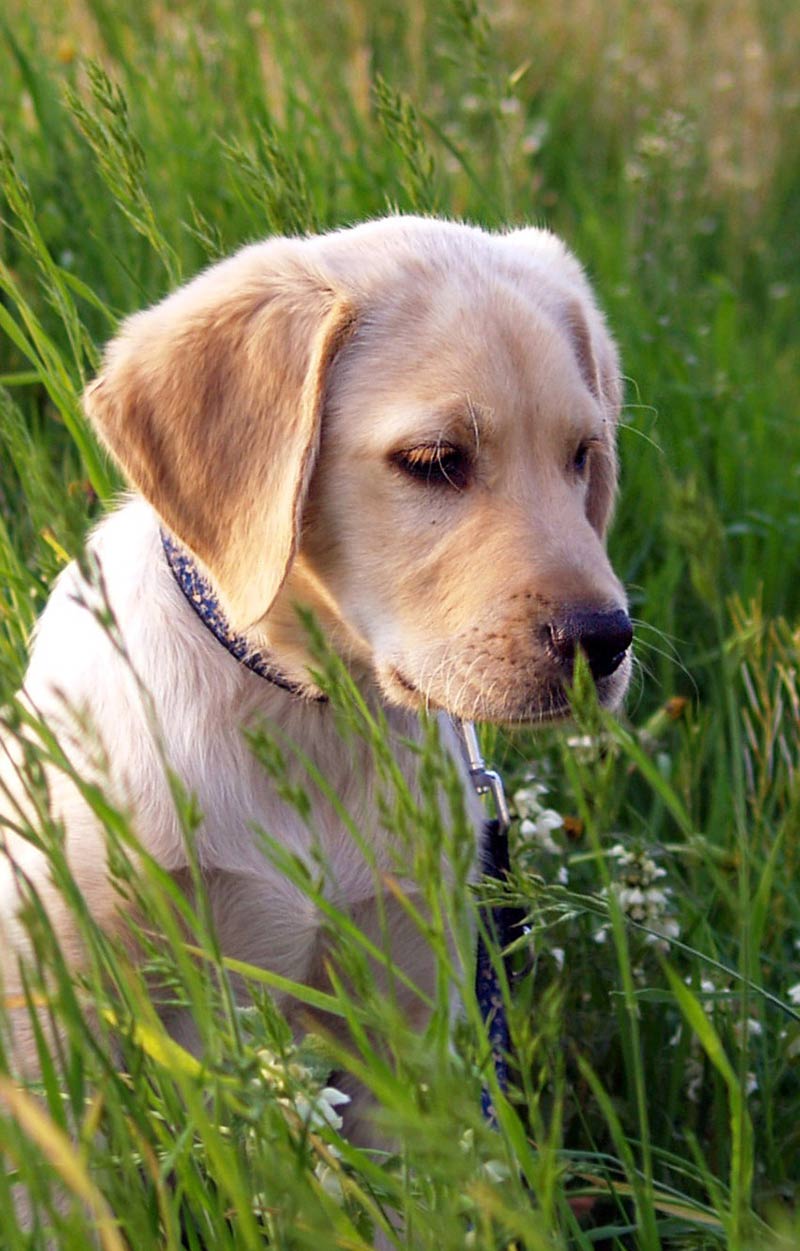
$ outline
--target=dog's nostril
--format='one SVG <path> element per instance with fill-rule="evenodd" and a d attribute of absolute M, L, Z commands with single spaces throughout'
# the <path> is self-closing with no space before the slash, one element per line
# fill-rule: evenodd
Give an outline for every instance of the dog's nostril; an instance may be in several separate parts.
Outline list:
<path fill-rule="evenodd" d="M 543 630 L 545 646 L 552 656 L 560 663 L 567 665 L 571 664 L 574 658 L 576 636 L 572 626 L 572 619 L 557 623 L 548 623 Z"/>
<path fill-rule="evenodd" d="M 612 675 L 621 664 L 633 637 L 633 629 L 629 618 L 622 609 L 611 612 L 574 613 L 560 622 L 548 624 L 545 630 L 545 642 L 548 650 L 560 664 L 569 669 L 574 661 L 575 648 L 579 647 L 586 655 L 592 675 L 596 680 Z"/>

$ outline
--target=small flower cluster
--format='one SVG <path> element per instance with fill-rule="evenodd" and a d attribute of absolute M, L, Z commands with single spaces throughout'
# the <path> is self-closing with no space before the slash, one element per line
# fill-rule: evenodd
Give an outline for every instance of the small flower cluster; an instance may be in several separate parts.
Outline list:
<path fill-rule="evenodd" d="M 529 774 L 524 780 L 524 785 L 513 794 L 513 805 L 520 820 L 519 833 L 521 839 L 532 843 L 538 851 L 550 854 L 562 854 L 562 848 L 552 839 L 552 833 L 564 826 L 563 817 L 555 810 L 545 806 L 544 799 L 548 789 L 544 783 L 536 779 L 535 775 Z"/>
<path fill-rule="evenodd" d="M 302 1057 L 293 1050 L 288 1055 L 278 1055 L 265 1048 L 259 1048 L 256 1054 L 258 1066 L 253 1082 L 271 1092 L 289 1123 L 315 1135 L 321 1134 L 323 1142 L 313 1137 L 307 1140 L 306 1147 L 311 1153 L 314 1174 L 323 1190 L 341 1205 L 346 1201 L 341 1179 L 340 1151 L 329 1139 L 328 1131 L 340 1132 L 344 1121 L 337 1109 L 350 1102 L 350 1096 L 332 1086 L 325 1084 L 318 1065 L 304 1063 Z M 270 1211 L 265 1196 L 258 1194 L 253 1197 L 253 1211 L 270 1227 Z"/>
<path fill-rule="evenodd" d="M 730 1015 L 737 1000 L 729 988 L 721 987 L 709 978 L 703 977 L 700 982 L 698 997 L 702 997 L 702 1005 L 706 1015 L 711 1018 L 717 1013 L 724 1019 L 730 1020 Z M 685 1078 L 686 1095 L 690 1102 L 698 1103 L 705 1083 L 705 1062 L 700 1041 L 693 1034 L 686 1063 Z M 731 1022 L 730 1028 L 736 1045 L 741 1051 L 752 1039 L 760 1037 L 763 1033 L 762 1023 L 755 1017 L 740 1017 Z M 758 1091 L 758 1081 L 754 1070 L 747 1070 L 745 1082 L 745 1094 L 749 1097 Z M 684 1026 L 681 1022 L 670 1041 L 673 1046 L 680 1040 Z"/>
<path fill-rule="evenodd" d="M 669 887 L 656 885 L 658 881 L 666 876 L 666 870 L 660 866 L 642 849 L 627 849 L 619 842 L 609 850 L 609 857 L 617 862 L 620 872 L 620 879 L 612 884 L 611 888 L 623 913 L 633 921 L 646 927 L 650 931 L 645 940 L 663 950 L 668 950 L 668 940 L 679 937 L 680 927 L 676 919 L 669 911 L 671 891 Z M 596 940 L 601 942 L 605 941 L 609 925 L 604 925 L 597 933 Z"/>
<path fill-rule="evenodd" d="M 564 816 L 547 803 L 548 787 L 539 774 L 531 772 L 524 776 L 521 786 L 512 794 L 512 806 L 519 820 L 517 843 L 513 853 L 514 862 L 521 869 L 542 873 L 543 857 L 559 857 L 554 878 L 559 885 L 590 891 L 596 890 L 596 868 L 591 867 L 592 857 L 585 854 L 570 858 L 570 847 L 582 836 L 582 823 L 575 818 Z M 663 881 L 667 871 L 657 863 L 652 853 L 640 847 L 627 848 L 618 841 L 606 854 L 618 870 L 610 887 L 600 893 L 606 900 L 611 892 L 625 916 L 645 929 L 644 945 L 666 951 L 670 941 L 680 936 L 680 927 L 672 905 L 672 891 Z M 596 737 L 574 736 L 568 743 L 577 754 L 594 757 L 601 747 Z M 596 917 L 592 923 L 593 938 L 599 944 L 607 941 L 611 923 L 605 918 L 598 925 Z M 560 968 L 563 961 L 562 948 L 551 948 L 551 954 Z"/>
<path fill-rule="evenodd" d="M 296 1116 L 304 1127 L 316 1131 L 327 1128 L 339 1131 L 342 1127 L 343 1121 L 336 1108 L 350 1102 L 350 1097 L 334 1087 L 326 1085 L 320 1087 L 311 1068 L 294 1059 L 287 1061 L 262 1048 L 258 1053 L 259 1074 L 255 1081 L 264 1083 L 276 1093 L 278 1104 L 291 1115 Z"/>
<path fill-rule="evenodd" d="M 674 175 L 690 169 L 697 155 L 697 139 L 696 128 L 686 115 L 674 109 L 669 109 L 640 135 L 636 143 L 634 157 L 627 162 L 624 173 L 628 182 L 638 184 L 645 183 L 669 170 Z"/>

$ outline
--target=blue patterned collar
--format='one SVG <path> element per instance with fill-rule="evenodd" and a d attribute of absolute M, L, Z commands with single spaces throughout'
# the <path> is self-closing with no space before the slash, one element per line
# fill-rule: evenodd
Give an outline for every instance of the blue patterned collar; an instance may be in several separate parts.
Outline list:
<path fill-rule="evenodd" d="M 261 677 L 293 695 L 316 702 L 324 702 L 326 697 L 286 678 L 264 653 L 253 647 L 244 635 L 236 633 L 229 624 L 217 597 L 209 582 L 200 571 L 190 554 L 170 535 L 162 528 L 161 540 L 167 562 L 174 577 L 189 604 L 203 623 L 223 647 L 240 663 Z"/>

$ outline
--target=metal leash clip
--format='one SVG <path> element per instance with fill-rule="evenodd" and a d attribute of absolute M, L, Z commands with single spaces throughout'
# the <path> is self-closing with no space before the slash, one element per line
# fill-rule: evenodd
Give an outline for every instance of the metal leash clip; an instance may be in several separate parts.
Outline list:
<path fill-rule="evenodd" d="M 495 814 L 498 825 L 498 835 L 501 839 L 508 833 L 511 819 L 502 778 L 494 769 L 488 769 L 481 753 L 476 729 L 474 723 L 469 721 L 457 721 L 456 725 L 460 732 L 465 747 L 470 777 L 478 795 L 490 794 L 495 810 Z"/>
<path fill-rule="evenodd" d="M 509 1088 L 509 1058 L 512 1048 L 504 994 L 514 981 L 514 971 L 505 950 L 514 937 L 512 927 L 521 917 L 516 910 L 497 903 L 483 910 L 483 929 L 479 934 L 476 953 L 475 993 L 491 1051 L 492 1066 L 499 1091 L 506 1096 Z M 509 871 L 508 835 L 510 816 L 502 779 L 496 771 L 487 768 L 481 753 L 474 723 L 458 721 L 454 724 L 463 742 L 471 781 L 478 795 L 490 794 L 495 811 L 495 818 L 484 823 L 482 847 L 484 881 L 503 882 Z M 497 1118 L 491 1087 L 487 1081 L 481 1091 L 481 1107 L 488 1123 L 496 1128 Z"/>

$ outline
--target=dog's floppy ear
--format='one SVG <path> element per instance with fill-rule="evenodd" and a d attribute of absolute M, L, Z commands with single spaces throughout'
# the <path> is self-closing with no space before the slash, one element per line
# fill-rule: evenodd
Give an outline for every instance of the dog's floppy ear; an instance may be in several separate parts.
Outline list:
<path fill-rule="evenodd" d="M 152 309 L 130 317 L 107 350 L 100 377 L 85 391 L 86 413 L 131 482 L 146 496 L 169 529 L 197 558 L 214 583 L 232 627 L 241 630 L 263 617 L 280 588 L 296 550 L 301 510 L 316 454 L 328 366 L 354 324 L 354 311 L 304 259 L 301 241 L 277 240 L 248 248 L 209 270 Z"/>
<path fill-rule="evenodd" d="M 559 238 L 546 229 L 527 228 L 511 232 L 507 237 L 513 244 L 522 246 L 540 270 L 544 289 L 541 294 L 549 297 L 551 315 L 561 324 L 570 339 L 582 378 L 602 407 L 605 418 L 605 442 L 593 452 L 587 509 L 590 522 L 601 535 L 605 533 L 612 513 L 617 481 L 616 432 L 622 400 L 622 389 L 617 349 L 580 263 Z"/>
<path fill-rule="evenodd" d="M 592 525 L 601 535 L 605 534 L 611 518 L 617 487 L 618 469 L 616 447 L 616 432 L 622 397 L 617 352 L 603 318 L 593 303 L 577 295 L 566 298 L 562 321 L 572 342 L 580 371 L 589 389 L 602 405 L 605 413 L 604 441 L 592 451 L 587 502 L 587 514 Z"/>

